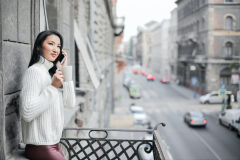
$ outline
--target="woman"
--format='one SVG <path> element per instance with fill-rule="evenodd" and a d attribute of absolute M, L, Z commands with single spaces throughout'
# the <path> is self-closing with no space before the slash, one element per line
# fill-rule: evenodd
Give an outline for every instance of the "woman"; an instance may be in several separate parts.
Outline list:
<path fill-rule="evenodd" d="M 29 67 L 24 74 L 22 82 L 21 99 L 22 131 L 23 141 L 26 145 L 25 153 L 30 160 L 65 160 L 63 153 L 60 148 L 59 143 L 63 129 L 64 121 L 64 114 L 63 107 L 68 108 L 74 107 L 75 103 L 75 95 L 73 81 L 64 82 L 63 72 L 57 68 L 67 66 L 67 53 L 62 50 L 63 46 L 63 40 L 61 35 L 56 31 L 48 30 L 40 33 L 37 37 L 34 46 L 30 62 Z M 60 65 L 59 58 L 62 53 L 66 58 L 64 62 Z M 63 90 L 59 89 L 63 85 Z"/>

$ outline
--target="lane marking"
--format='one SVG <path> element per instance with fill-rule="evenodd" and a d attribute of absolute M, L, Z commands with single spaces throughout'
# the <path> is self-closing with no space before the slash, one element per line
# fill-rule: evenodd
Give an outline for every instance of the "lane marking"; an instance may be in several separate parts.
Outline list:
<path fill-rule="evenodd" d="M 195 131 L 193 129 L 192 131 L 203 144 L 211 151 L 218 160 L 222 160 L 218 155 L 208 143 Z"/>

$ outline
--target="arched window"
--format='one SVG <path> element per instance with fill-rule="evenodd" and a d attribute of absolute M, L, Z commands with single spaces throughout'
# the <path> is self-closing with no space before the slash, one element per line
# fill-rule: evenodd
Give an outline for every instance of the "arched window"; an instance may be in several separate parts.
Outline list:
<path fill-rule="evenodd" d="M 224 69 L 220 72 L 220 81 L 221 85 L 222 83 L 226 85 L 230 85 L 231 83 L 231 70 L 228 68 Z"/>
<path fill-rule="evenodd" d="M 233 28 L 233 18 L 231 16 L 227 16 L 226 19 L 225 24 L 225 28 L 228 30 L 232 30 Z"/>
<path fill-rule="evenodd" d="M 225 45 L 225 56 L 229 56 L 227 57 L 232 56 L 233 52 L 233 44 L 231 42 L 227 42 Z"/>

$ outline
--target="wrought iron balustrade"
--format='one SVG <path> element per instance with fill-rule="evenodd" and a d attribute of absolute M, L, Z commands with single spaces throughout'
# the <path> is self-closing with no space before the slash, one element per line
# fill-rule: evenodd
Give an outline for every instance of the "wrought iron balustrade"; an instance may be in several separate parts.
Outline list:
<path fill-rule="evenodd" d="M 88 134 L 89 138 L 61 138 L 60 144 L 61 144 L 65 147 L 67 151 L 69 156 L 69 160 L 75 159 L 82 160 L 87 160 L 98 159 L 96 160 L 105 159 L 109 160 L 112 159 L 122 160 L 126 159 L 128 160 L 137 159 L 142 159 L 139 155 L 140 149 L 141 147 L 141 151 L 144 151 L 149 154 L 149 153 L 153 154 L 154 160 L 170 159 L 161 138 L 157 129 L 159 125 L 165 126 L 164 122 L 156 125 L 154 129 L 134 130 L 136 129 L 107 129 L 85 128 L 65 128 L 64 131 L 71 130 L 85 130 L 89 131 Z M 115 132 L 113 131 L 120 132 L 145 132 L 152 133 L 153 137 L 151 140 L 143 139 L 137 140 L 139 139 L 108 139 L 108 132 Z M 101 138 L 92 137 L 92 132 L 101 132 L 105 133 L 105 136 Z"/>

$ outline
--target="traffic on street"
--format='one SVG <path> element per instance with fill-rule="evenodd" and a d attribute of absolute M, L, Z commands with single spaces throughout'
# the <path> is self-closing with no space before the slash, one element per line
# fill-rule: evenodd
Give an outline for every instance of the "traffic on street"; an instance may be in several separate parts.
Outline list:
<path fill-rule="evenodd" d="M 121 98 L 115 102 L 115 113 L 134 113 L 135 125 L 129 128 L 136 129 L 146 129 L 154 127 L 159 122 L 167 123 L 165 127 L 159 126 L 158 130 L 169 155 L 170 159 L 217 159 L 221 160 L 228 159 L 240 159 L 240 154 L 239 150 L 240 146 L 240 138 L 238 138 L 237 133 L 235 129 L 229 129 L 228 126 L 222 124 L 219 120 L 219 116 L 222 108 L 221 103 L 211 104 L 203 104 L 199 102 L 200 94 L 195 98 L 192 90 L 179 86 L 176 82 L 172 81 L 168 84 L 162 83 L 161 77 L 156 74 L 156 79 L 153 81 L 148 81 L 145 76 L 140 73 L 137 74 L 132 71 L 132 66 L 126 66 L 119 75 L 119 84 L 118 88 Z M 132 81 L 140 87 L 141 98 L 131 98 L 130 92 L 124 85 L 127 76 L 130 81 Z M 151 138 L 153 134 L 147 133 L 132 133 L 130 136 L 131 139 L 139 139 Z M 151 154 L 144 153 L 144 149 L 139 149 L 139 155 L 144 159 L 149 159 L 153 158 Z M 129 138 L 129 134 L 121 134 L 121 138 Z M 236 108 L 237 104 L 236 102 L 232 102 L 233 109 Z M 116 133 L 113 137 L 120 137 Z"/>

